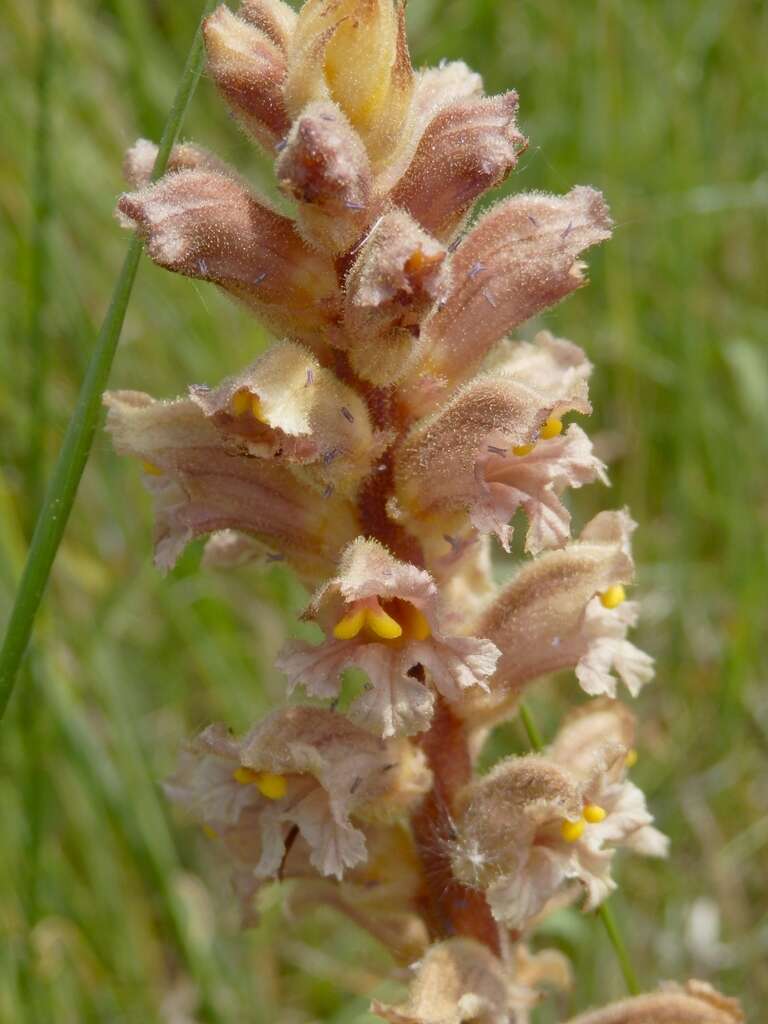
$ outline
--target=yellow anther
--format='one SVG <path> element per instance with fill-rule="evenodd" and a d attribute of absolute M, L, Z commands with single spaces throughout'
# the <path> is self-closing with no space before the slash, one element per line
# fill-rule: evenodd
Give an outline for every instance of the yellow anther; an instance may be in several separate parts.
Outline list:
<path fill-rule="evenodd" d="M 530 453 L 535 447 L 535 443 L 527 444 L 513 447 L 512 451 L 514 455 L 519 456 L 524 456 Z"/>
<path fill-rule="evenodd" d="M 257 771 L 241 764 L 233 773 L 234 780 L 241 784 L 253 784 L 267 799 L 278 800 L 285 796 L 287 789 L 287 783 L 284 776 L 266 771 Z"/>
<path fill-rule="evenodd" d="M 230 402 L 232 414 L 239 417 L 251 409 L 251 405 L 252 397 L 249 391 L 242 389 L 234 394 Z"/>
<path fill-rule="evenodd" d="M 202 824 L 202 830 L 204 834 L 207 838 L 212 840 L 218 838 L 218 834 L 214 828 L 207 824 Z"/>
<path fill-rule="evenodd" d="M 162 475 L 163 471 L 162 469 L 153 463 L 148 461 L 142 461 L 142 468 L 145 473 L 149 475 L 158 476 Z"/>
<path fill-rule="evenodd" d="M 541 430 L 540 436 L 544 441 L 560 435 L 563 430 L 563 423 L 559 418 L 551 417 L 545 423 Z"/>
<path fill-rule="evenodd" d="M 626 595 L 624 587 L 619 583 L 610 587 L 600 595 L 600 600 L 603 606 L 607 609 L 614 609 L 624 602 Z"/>
<path fill-rule="evenodd" d="M 630 748 L 627 753 L 625 759 L 625 764 L 627 768 L 632 768 L 637 763 L 638 759 L 638 751 L 634 748 Z"/>
<path fill-rule="evenodd" d="M 591 824 L 596 824 L 602 822 L 606 817 L 606 812 L 604 808 L 595 804 L 588 804 L 584 806 L 583 815 L 586 821 Z"/>
<path fill-rule="evenodd" d="M 366 611 L 363 607 L 351 611 L 341 618 L 333 628 L 333 634 L 336 639 L 347 640 L 354 638 L 359 634 L 365 623 Z"/>
<path fill-rule="evenodd" d="M 382 609 L 366 609 L 365 614 L 366 623 L 373 632 L 382 639 L 395 639 L 400 637 L 403 632 L 402 626 L 395 619 Z"/>
<path fill-rule="evenodd" d="M 561 825 L 561 836 L 567 842 L 571 843 L 575 842 L 580 838 L 584 831 L 586 826 L 586 821 L 583 817 L 575 821 L 564 820 Z"/>
<path fill-rule="evenodd" d="M 256 395 L 252 395 L 250 404 L 252 416 L 256 419 L 263 422 L 264 420 L 263 407 L 260 398 Z"/>
<path fill-rule="evenodd" d="M 257 774 L 257 778 L 253 781 L 263 796 L 270 800 L 280 800 L 286 795 L 287 789 L 287 781 L 283 775 L 265 771 Z"/>

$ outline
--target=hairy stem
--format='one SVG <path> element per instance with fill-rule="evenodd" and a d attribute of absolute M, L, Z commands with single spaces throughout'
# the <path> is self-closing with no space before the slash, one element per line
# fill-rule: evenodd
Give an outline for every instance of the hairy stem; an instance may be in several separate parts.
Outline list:
<path fill-rule="evenodd" d="M 81 387 L 76 408 L 69 425 L 33 535 L 25 567 L 9 620 L 0 656 L 0 719 L 6 710 L 58 549 L 62 539 L 91 448 L 101 409 L 101 397 L 108 379 L 133 286 L 141 253 L 141 242 L 135 237 L 130 244 Z M 154 180 L 164 172 L 182 120 L 203 68 L 204 58 L 202 35 L 198 25 L 176 95 L 165 125 L 152 175 Z M 204 15 L 214 6 L 212 0 L 206 0 Z"/>
<path fill-rule="evenodd" d="M 422 735 L 420 741 L 434 775 L 433 787 L 412 819 L 413 832 L 424 870 L 424 886 L 420 902 L 421 909 L 433 938 L 437 940 L 456 935 L 469 936 L 485 944 L 498 955 L 501 951 L 499 929 L 493 918 L 483 894 L 460 883 L 454 877 L 450 861 L 450 848 L 454 833 L 453 820 L 456 796 L 471 777 L 471 763 L 464 725 L 453 713 L 447 703 L 438 696 L 431 728 Z"/>

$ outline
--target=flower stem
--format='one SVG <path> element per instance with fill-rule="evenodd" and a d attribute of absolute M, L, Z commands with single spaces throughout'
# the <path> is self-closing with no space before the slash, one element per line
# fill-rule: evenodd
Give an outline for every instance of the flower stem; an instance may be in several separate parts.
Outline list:
<path fill-rule="evenodd" d="M 110 304 L 98 336 L 78 398 L 33 535 L 24 571 L 8 623 L 0 655 L 0 719 L 6 710 L 59 545 L 63 535 L 90 452 L 101 408 L 101 396 L 107 382 L 122 328 L 141 254 L 141 242 L 135 237 L 130 244 L 114 288 Z M 201 29 L 199 24 L 164 128 L 152 174 L 153 180 L 163 173 L 186 110 L 203 69 L 204 55 Z M 204 15 L 213 7 L 213 0 L 206 0 Z"/>
<path fill-rule="evenodd" d="M 607 901 L 601 904 L 596 912 L 603 924 L 606 932 L 613 947 L 623 975 L 627 989 L 631 995 L 639 995 L 640 987 L 627 949 L 622 937 L 610 906 Z"/>
<path fill-rule="evenodd" d="M 542 752 L 544 745 L 543 740 L 530 711 L 522 701 L 519 706 L 519 713 L 532 748 L 537 752 Z"/>
<path fill-rule="evenodd" d="M 631 995 L 639 995 L 640 989 L 634 969 L 626 946 L 624 942 L 612 911 L 608 903 L 604 901 L 597 910 L 596 914 L 601 920 L 610 941 L 613 947 L 628 990 Z M 536 752 L 540 752 L 544 746 L 543 740 L 530 711 L 522 701 L 519 706 L 520 716 L 528 736 L 531 746 Z"/>

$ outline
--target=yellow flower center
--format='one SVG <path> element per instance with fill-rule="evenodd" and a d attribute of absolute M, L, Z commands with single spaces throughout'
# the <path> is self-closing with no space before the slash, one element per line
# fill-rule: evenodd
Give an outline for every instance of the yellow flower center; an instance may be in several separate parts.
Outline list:
<path fill-rule="evenodd" d="M 627 768 L 632 768 L 637 763 L 638 759 L 638 751 L 634 748 L 628 749 L 625 759 L 625 764 Z"/>
<path fill-rule="evenodd" d="M 596 804 L 585 804 L 582 815 L 578 820 L 570 820 L 566 819 L 561 822 L 560 833 L 563 840 L 570 843 L 576 842 L 583 834 L 588 824 L 597 824 L 605 820 L 607 813 L 604 808 Z"/>
<path fill-rule="evenodd" d="M 610 610 L 614 609 L 624 602 L 626 598 L 626 593 L 624 587 L 620 584 L 615 584 L 600 594 L 600 601 L 605 608 Z"/>
<path fill-rule="evenodd" d="M 285 776 L 267 771 L 257 771 L 241 764 L 233 773 L 234 780 L 242 785 L 253 784 L 265 798 L 272 800 L 278 800 L 283 798 L 287 791 L 287 782 Z"/>
<path fill-rule="evenodd" d="M 410 602 L 396 598 L 383 601 L 384 606 L 377 600 L 372 603 L 355 604 L 336 624 L 333 629 L 335 639 L 348 640 L 355 638 L 366 628 L 375 640 L 393 641 L 402 638 L 413 640 L 427 640 L 432 633 L 429 624 L 423 613 Z"/>

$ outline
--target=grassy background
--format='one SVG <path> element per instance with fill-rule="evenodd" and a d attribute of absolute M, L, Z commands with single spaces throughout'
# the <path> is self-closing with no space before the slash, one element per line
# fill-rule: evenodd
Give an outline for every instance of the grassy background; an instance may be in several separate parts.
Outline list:
<path fill-rule="evenodd" d="M 605 505 L 628 503 L 641 525 L 637 546 L 645 614 L 639 641 L 658 658 L 658 680 L 637 702 L 643 723 L 637 778 L 674 845 L 669 864 L 624 861 L 617 909 L 640 975 L 648 987 L 663 977 L 705 976 L 743 997 L 753 1013 L 768 1005 L 766 863 L 768 852 L 768 700 L 765 631 L 768 590 L 768 378 L 765 245 L 768 180 L 765 164 L 768 9 L 762 2 L 598 0 L 592 3 L 411 0 L 409 14 L 415 63 L 462 57 L 485 75 L 489 90 L 517 87 L 530 148 L 509 187 L 564 191 L 577 182 L 604 189 L 618 225 L 614 241 L 590 257 L 592 285 L 542 321 L 585 347 L 596 364 L 594 429 L 613 458 L 613 490 L 578 494 L 579 521 Z M 0 1022 L 240 1022 L 365 1022 L 368 993 L 385 994 L 386 957 L 360 933 L 324 912 L 288 923 L 278 894 L 268 893 L 260 926 L 241 934 L 222 870 L 198 833 L 172 818 L 157 788 L 185 735 L 215 717 L 241 728 L 282 697 L 282 683 L 270 666 L 303 596 L 278 567 L 223 576 L 199 573 L 194 551 L 165 582 L 149 565 L 150 509 L 135 465 L 115 459 L 101 432 L 58 560 L 24 678 L 2 728 L 0 751 Z M 193 29 L 197 5 L 169 0 L 54 0 L 50 77 L 50 261 L 42 270 L 46 304 L 38 303 L 34 218 L 46 205 L 34 185 L 38 24 L 32 4 L 11 0 L 5 7 L 0 98 L 6 140 L 0 175 L 4 243 L 0 255 L 0 437 L 0 621 L 22 562 L 37 489 L 28 456 L 40 436 L 48 463 L 57 450 L 126 243 L 112 217 L 123 149 L 139 134 L 158 137 Z M 265 340 L 257 325 L 211 290 L 143 265 L 130 309 L 112 383 L 173 396 L 191 381 L 215 381 L 250 359 Z M 622 992 L 614 960 L 595 922 L 570 911 L 552 922 L 545 937 L 570 953 L 576 969 L 575 991 L 539 1018 L 543 1024 Z M 184 131 L 262 182 L 269 172 L 203 81 Z M 531 704 L 548 732 L 575 693 L 572 678 L 534 692 Z M 496 738 L 496 751 L 522 747 L 513 725 Z"/>

